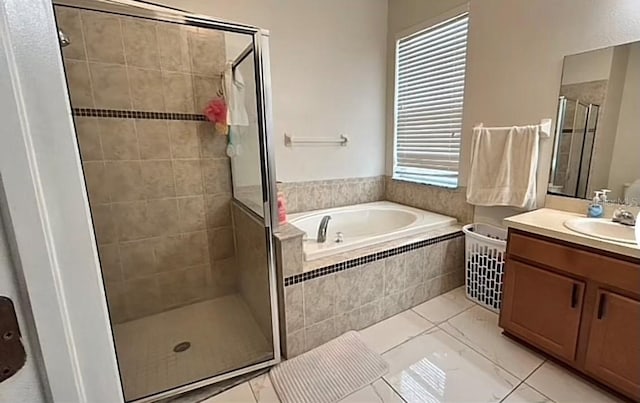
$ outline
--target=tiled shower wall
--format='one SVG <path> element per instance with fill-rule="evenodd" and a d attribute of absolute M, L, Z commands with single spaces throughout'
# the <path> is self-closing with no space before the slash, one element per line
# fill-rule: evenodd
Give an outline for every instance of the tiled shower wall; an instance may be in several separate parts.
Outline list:
<path fill-rule="evenodd" d="M 216 95 L 225 59 L 224 38 L 222 33 L 64 7 L 55 7 L 59 26 L 70 36 L 71 43 L 63 52 L 73 108 L 155 112 L 144 119 L 132 119 L 125 113 L 92 113 L 87 116 L 74 116 L 112 318 L 117 323 L 156 313 L 196 301 L 232 293 L 236 291 L 234 243 L 230 208 L 231 188 L 229 161 L 225 154 L 226 138 L 214 134 L 212 125 L 201 120 L 200 112 L 207 101 Z M 173 113 L 181 113 L 184 120 L 175 120 Z"/>

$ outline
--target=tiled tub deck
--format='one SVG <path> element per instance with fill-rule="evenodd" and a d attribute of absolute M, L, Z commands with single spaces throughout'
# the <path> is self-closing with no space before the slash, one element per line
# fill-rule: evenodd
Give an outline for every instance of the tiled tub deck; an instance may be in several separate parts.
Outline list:
<path fill-rule="evenodd" d="M 310 262 L 304 262 L 302 255 L 302 232 L 291 225 L 285 225 L 276 236 L 276 243 L 282 348 L 285 357 L 290 358 L 309 350 L 349 330 L 359 330 L 440 295 L 463 284 L 464 280 L 464 239 L 459 224 L 427 232 L 418 236 L 408 237 Z"/>

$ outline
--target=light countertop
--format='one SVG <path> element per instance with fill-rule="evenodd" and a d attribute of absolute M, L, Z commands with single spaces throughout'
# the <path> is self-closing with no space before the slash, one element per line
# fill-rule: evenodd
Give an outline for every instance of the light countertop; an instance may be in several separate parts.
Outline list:
<path fill-rule="evenodd" d="M 504 219 L 504 224 L 509 227 L 545 236 L 595 248 L 633 257 L 640 258 L 640 246 L 631 244 L 606 240 L 575 232 L 564 226 L 564 222 L 568 219 L 576 217 L 585 217 L 585 214 L 581 214 L 546 208 L 536 210 L 517 215 Z"/>

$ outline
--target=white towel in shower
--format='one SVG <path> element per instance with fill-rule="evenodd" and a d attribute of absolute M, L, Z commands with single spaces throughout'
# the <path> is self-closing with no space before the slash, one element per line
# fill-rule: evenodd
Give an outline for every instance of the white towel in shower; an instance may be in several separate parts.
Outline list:
<path fill-rule="evenodd" d="M 227 124 L 231 126 L 249 126 L 249 121 L 245 105 L 245 82 L 238 68 L 234 69 L 230 61 L 226 66 L 224 74 L 224 85 L 225 97 L 227 104 Z"/>
<path fill-rule="evenodd" d="M 529 209 L 536 208 L 536 176 L 539 148 L 538 142 L 540 126 L 536 125 L 516 127 L 492 128 L 477 127 L 473 129 L 471 156 L 471 167 L 467 185 L 467 202 L 480 206 L 512 206 Z"/>

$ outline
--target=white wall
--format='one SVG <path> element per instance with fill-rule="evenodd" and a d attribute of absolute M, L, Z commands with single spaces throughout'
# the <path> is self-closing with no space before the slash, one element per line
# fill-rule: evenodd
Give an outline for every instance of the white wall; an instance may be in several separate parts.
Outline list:
<path fill-rule="evenodd" d="M 613 48 L 609 47 L 600 50 L 587 52 L 572 56 L 564 59 L 562 78 L 563 85 L 601 80 L 608 80 L 610 72 L 613 54 Z"/>
<path fill-rule="evenodd" d="M 460 184 L 465 186 L 469 164 L 469 149 L 472 127 L 479 122 L 489 125 L 514 125 L 537 123 L 543 118 L 555 118 L 564 56 L 628 42 L 640 39 L 640 3 L 636 0 L 513 0 L 471 0 L 468 61 L 463 118 L 462 162 Z M 461 4 L 458 0 L 434 2 L 401 0 L 389 0 L 389 37 L 404 27 L 414 25 Z M 543 203 L 548 181 L 552 149 L 552 139 L 542 142 L 538 173 L 538 200 Z M 508 208 L 476 208 L 476 220 L 500 223 L 504 217 L 517 212 Z M 392 146 L 387 149 L 387 174 L 391 171 Z M 387 101 L 387 116 L 392 118 L 392 102 Z M 387 128 L 388 145 L 392 138 L 391 121 Z M 392 100 L 392 91 L 387 98 Z"/>
<path fill-rule="evenodd" d="M 387 2 L 383 0 L 216 0 L 212 1 L 192 0 L 160 0 L 164 4 L 219 18 L 255 25 L 270 30 L 273 110 L 276 151 L 277 179 L 283 181 L 298 181 L 379 175 L 384 172 L 386 28 Z M 337 137 L 342 133 L 348 135 L 351 141 L 347 147 L 285 148 L 283 141 L 284 132 L 301 137 Z"/>
<path fill-rule="evenodd" d="M 630 183 L 640 178 L 640 158 L 638 154 L 640 146 L 640 41 L 630 45 L 626 75 L 618 119 L 617 130 L 609 174 L 608 186 L 612 189 L 612 198 L 623 198 L 622 190 L 624 183 Z"/>
<path fill-rule="evenodd" d="M 471 129 L 476 122 L 483 122 L 488 125 L 508 125 L 534 123 L 543 118 L 555 117 L 563 60 L 564 56 L 640 39 L 640 3 L 636 0 L 567 0 L 559 2 L 552 0 L 472 0 L 470 29 L 468 69 L 463 125 L 463 161 L 468 162 Z M 546 192 L 552 151 L 552 139 L 542 142 L 538 174 L 538 190 L 539 200 L 543 200 Z M 500 221 L 505 216 L 511 214 L 514 210 L 501 208 L 476 208 L 476 220 Z M 462 184 L 466 183 L 467 169 L 462 169 Z"/>
<path fill-rule="evenodd" d="M 10 298 L 13 302 L 18 319 L 23 342 L 27 355 L 27 360 L 23 368 L 13 376 L 0 385 L 0 402 L 30 402 L 37 403 L 46 401 L 38 369 L 39 361 L 34 352 L 34 346 L 37 350 L 37 342 L 31 322 L 33 321 L 28 303 L 19 287 L 15 269 L 10 256 L 7 236 L 3 224 L 2 211 L 0 211 L 0 295 Z"/>

